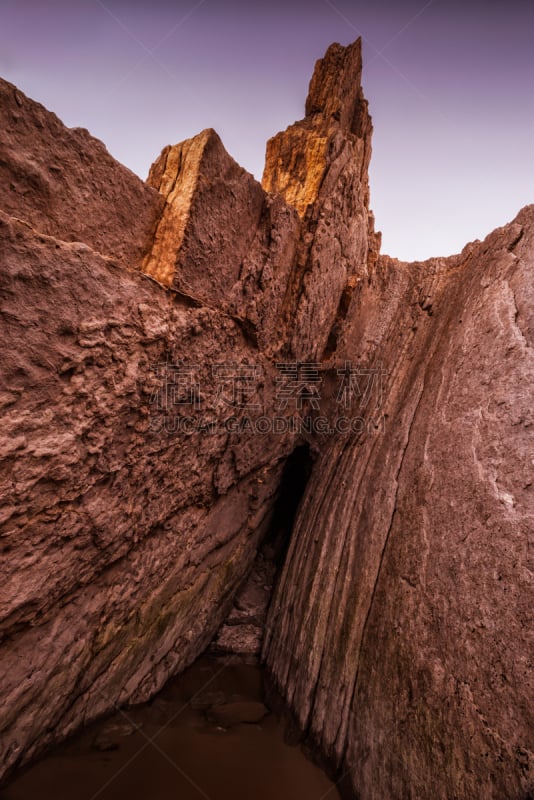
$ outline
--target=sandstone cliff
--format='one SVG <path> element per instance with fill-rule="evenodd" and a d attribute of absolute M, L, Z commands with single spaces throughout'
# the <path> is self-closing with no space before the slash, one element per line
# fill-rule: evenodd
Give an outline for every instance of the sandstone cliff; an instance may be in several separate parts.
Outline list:
<path fill-rule="evenodd" d="M 145 699 L 198 655 L 215 637 L 287 497 L 287 458 L 305 442 L 317 458 L 290 538 L 289 549 L 269 612 L 262 654 L 270 675 L 304 735 L 342 781 L 349 798 L 517 800 L 532 788 L 531 581 L 528 542 L 533 522 L 531 433 L 534 207 L 528 207 L 510 224 L 451 258 L 408 265 L 381 255 L 369 203 L 368 169 L 372 128 L 361 86 L 361 50 L 358 42 L 346 48 L 333 44 L 314 70 L 304 119 L 269 141 L 262 187 L 231 159 L 214 130 L 164 150 L 145 184 L 115 162 L 87 132 L 66 129 L 54 115 L 0 81 L 0 327 L 2 332 L 0 466 L 2 587 L 0 591 L 0 770 L 3 774 L 114 705 Z M 254 422 L 275 412 L 283 416 L 361 414 L 365 423 L 361 433 L 257 433 Z M 321 380 L 321 407 L 308 400 L 279 409 L 279 362 L 312 361 Z M 382 390 L 367 397 L 360 381 L 382 380 Z M 235 386 L 249 389 L 246 400 L 235 401 Z M 362 367 L 352 384 L 350 364 Z"/>

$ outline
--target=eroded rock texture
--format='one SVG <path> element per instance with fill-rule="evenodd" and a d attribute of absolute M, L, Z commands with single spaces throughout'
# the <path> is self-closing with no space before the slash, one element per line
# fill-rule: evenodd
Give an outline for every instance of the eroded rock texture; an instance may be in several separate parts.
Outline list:
<path fill-rule="evenodd" d="M 383 405 L 385 433 L 334 442 L 321 454 L 292 536 L 291 550 L 271 609 L 264 651 L 271 674 L 307 736 L 344 776 L 348 794 L 363 798 L 525 798 L 532 779 L 533 720 L 531 656 L 532 564 L 528 543 L 533 524 L 531 426 L 531 389 L 534 377 L 532 342 L 532 278 L 534 243 L 534 209 L 528 208 L 511 224 L 453 259 L 406 265 L 384 257 L 349 309 L 340 345 L 352 359 L 380 359 L 387 376 Z"/>
<path fill-rule="evenodd" d="M 153 243 L 142 264 L 142 270 L 163 284 L 194 298 L 201 304 L 216 306 L 240 318 L 254 342 L 268 353 L 280 348 L 285 338 L 282 323 L 282 304 L 292 269 L 300 226 L 296 211 L 284 203 L 280 197 L 266 194 L 255 180 L 228 155 L 215 131 L 207 129 L 192 139 L 165 149 L 151 169 L 148 182 L 159 190 L 166 200 L 158 222 Z"/>
<path fill-rule="evenodd" d="M 352 363 L 382 373 L 384 391 L 367 402 L 362 433 L 307 434 L 307 448 L 316 458 L 293 530 L 283 535 L 289 547 L 268 616 L 262 658 L 304 735 L 340 777 L 348 797 L 400 800 L 520 800 L 532 789 L 531 565 L 528 546 L 533 520 L 531 435 L 534 207 L 524 208 L 515 221 L 454 257 L 409 265 L 381 255 L 369 205 L 370 120 L 360 84 L 360 42 L 345 48 L 334 44 L 315 68 L 303 119 L 269 141 L 263 187 L 233 161 L 212 129 L 162 151 L 146 185 L 114 161 L 88 133 L 64 129 L 59 119 L 0 81 L 0 207 L 1 452 L 0 769 L 3 774 L 114 705 L 146 699 L 215 639 L 224 642 L 239 614 L 251 623 L 250 650 L 258 649 L 258 598 L 250 595 L 251 566 L 277 526 L 291 527 L 279 508 L 289 504 L 283 464 L 303 443 L 295 433 L 257 435 L 251 426 L 227 429 L 227 417 L 250 421 L 277 412 L 276 361 L 315 362 L 325 391 L 320 410 L 333 424 L 340 413 L 338 383 Z M 256 370 L 250 405 L 236 407 L 219 381 L 227 365 Z M 202 429 L 172 430 L 187 413 Z M 289 403 L 283 415 L 307 414 Z"/>
<path fill-rule="evenodd" d="M 369 209 L 368 167 L 371 153 L 371 122 L 361 88 L 361 49 L 359 40 L 345 49 L 335 43 L 316 65 L 306 104 L 306 118 L 271 139 L 267 145 L 266 163 L 262 183 L 266 190 L 281 193 L 290 205 L 294 205 L 302 219 L 303 232 L 296 252 L 294 273 L 287 289 L 284 307 L 286 320 L 292 320 L 286 335 L 286 354 L 300 360 L 321 360 L 335 349 L 338 329 L 357 281 L 365 277 L 378 256 L 380 238 L 374 231 L 374 218 Z"/>
<path fill-rule="evenodd" d="M 67 129 L 57 117 L 42 106 L 26 97 L 12 84 L 0 80 L 0 161 L 1 209 L 5 214 L 23 219 L 40 232 L 69 242 L 82 241 L 98 252 L 120 259 L 128 265 L 135 266 L 151 244 L 155 224 L 163 205 L 162 197 L 111 157 L 102 143 L 95 139 L 84 129 Z"/>
<path fill-rule="evenodd" d="M 4 171 L 24 176 L 49 148 L 63 165 L 53 180 L 62 208 L 49 207 L 47 186 L 36 183 L 24 194 L 14 179 L 4 186 L 0 217 L 2 362 L 1 367 L 1 565 L 0 618 L 2 689 L 0 700 L 1 762 L 2 773 L 116 704 L 149 698 L 169 676 L 189 664 L 210 642 L 230 608 L 234 595 L 249 570 L 268 522 L 284 459 L 293 447 L 294 435 L 259 436 L 227 430 L 224 424 L 229 415 L 253 417 L 272 404 L 273 368 L 243 316 L 228 313 L 224 301 L 167 290 L 139 271 L 144 256 L 158 248 L 161 240 L 145 241 L 148 227 L 156 228 L 165 199 L 111 159 L 101 144 L 78 132 L 65 130 L 56 118 L 4 83 L 1 138 L 17 151 L 17 165 L 5 158 Z M 267 210 L 251 234 L 264 272 L 276 273 L 281 242 L 272 238 L 271 212 L 287 220 L 288 253 L 294 245 L 294 211 L 275 198 L 270 202 L 257 182 L 236 167 L 251 206 L 259 197 Z M 239 364 L 259 370 L 250 399 L 261 409 L 230 408 L 232 384 L 216 382 L 214 368 Z M 232 287 L 237 245 L 231 231 L 216 267 Z M 189 415 L 204 428 L 174 431 L 177 417 Z M 106 190 L 94 189 L 100 174 L 93 164 L 106 171 Z M 218 142 L 219 168 L 224 171 L 230 161 Z M 182 229 L 176 226 L 176 252 L 180 251 Z M 172 230 L 166 233 L 167 248 L 173 248 Z M 79 186 L 86 194 L 88 203 L 79 203 Z M 30 130 L 35 154 L 30 161 Z"/>

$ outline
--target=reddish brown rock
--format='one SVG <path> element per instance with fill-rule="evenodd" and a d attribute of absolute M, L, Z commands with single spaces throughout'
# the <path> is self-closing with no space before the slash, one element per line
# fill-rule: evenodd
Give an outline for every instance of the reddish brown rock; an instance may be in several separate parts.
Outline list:
<path fill-rule="evenodd" d="M 168 678 L 194 660 L 213 638 L 250 568 L 266 528 L 284 459 L 293 446 L 294 435 L 254 436 L 249 428 L 240 433 L 226 428 L 227 418 L 254 418 L 273 405 L 274 368 L 261 349 L 262 330 L 254 338 L 240 316 L 208 302 L 165 289 L 139 271 L 146 233 L 161 205 L 159 196 L 105 154 L 103 146 L 84 133 L 65 130 L 55 116 L 17 93 L 17 164 L 55 155 L 62 165 L 61 185 L 66 195 L 47 206 L 47 192 L 33 189 L 27 199 L 9 184 L 0 196 L 8 211 L 0 211 L 0 324 L 4 353 L 0 367 L 0 492 L 2 499 L 0 526 L 0 654 L 3 678 L 0 699 L 0 753 L 1 773 L 27 760 L 54 741 L 118 704 L 150 697 Z M 259 408 L 233 408 L 214 377 L 214 366 L 250 365 L 258 370 L 251 399 Z M 200 408 L 173 405 L 165 386 L 180 365 L 193 366 L 200 391 Z M 250 241 L 270 242 L 273 214 L 290 221 L 297 215 L 276 199 L 267 201 L 275 211 L 267 211 L 249 235 Z M 235 255 L 230 247 L 216 266 L 232 285 Z M 176 432 L 171 426 L 188 414 L 204 428 Z M 1 179 L 14 182 L 15 164 L 7 157 Z M 274 273 L 267 244 L 261 252 L 264 268 Z M 220 146 L 213 155 L 224 169 L 229 159 Z M 262 189 L 250 179 L 253 193 L 263 198 Z M 2 90 L 12 99 L 14 88 L 4 84 Z M 277 242 L 272 252 L 283 252 L 284 242 Z M 105 171 L 105 191 L 98 182 Z M 121 216 L 128 207 L 127 225 Z"/>
<path fill-rule="evenodd" d="M 466 249 L 462 256 L 408 265 L 383 257 L 354 295 L 339 340 L 339 353 L 356 364 L 381 364 L 386 376 L 382 406 L 373 412 L 379 430 L 327 444 L 314 472 L 292 538 L 291 549 L 271 609 L 263 653 L 272 676 L 307 737 L 343 777 L 347 796 L 371 800 L 387 797 L 482 799 L 524 798 L 532 784 L 533 723 L 532 712 L 531 632 L 532 566 L 528 548 L 534 514 L 532 491 L 532 416 L 530 400 L 534 378 L 531 275 L 534 250 L 534 208 L 530 206 L 513 223 Z"/>
<path fill-rule="evenodd" d="M 110 155 L 103 144 L 81 128 L 68 129 L 55 115 L 27 97 L 13 85 L 0 79 L 0 162 L 1 210 L 8 215 L 21 218 L 39 232 L 67 241 L 84 243 L 99 253 L 117 258 L 131 266 L 137 266 L 152 241 L 155 225 L 162 208 L 162 198 L 129 170 L 116 162 Z"/>
<path fill-rule="evenodd" d="M 282 322 L 282 303 L 292 267 L 299 231 L 298 215 L 278 198 L 265 194 L 259 183 L 230 157 L 215 131 L 208 129 L 192 139 L 165 149 L 151 169 L 148 180 L 166 199 L 151 247 L 140 269 L 162 284 L 207 305 L 222 308 L 242 321 L 253 340 L 265 350 L 275 350 L 283 339 Z"/>
<path fill-rule="evenodd" d="M 512 224 L 467 247 L 460 256 L 409 265 L 379 255 L 367 187 L 371 123 L 360 87 L 360 43 L 333 46 L 315 67 L 304 118 L 269 142 L 263 189 L 230 158 L 213 130 L 165 150 L 151 172 L 151 189 L 119 165 L 85 132 L 66 130 L 56 117 L 1 82 L 0 181 L 0 327 L 4 349 L 0 369 L 0 560 L 0 656 L 4 678 L 0 695 L 0 770 L 3 774 L 90 720 L 121 704 L 145 699 L 245 616 L 257 648 L 257 603 L 247 604 L 247 577 L 289 485 L 279 487 L 287 457 L 302 441 L 293 433 L 256 435 L 250 425 L 237 432 L 224 426 L 230 412 L 212 366 L 231 364 L 258 368 L 253 397 L 257 409 L 230 408 L 239 423 L 275 412 L 276 360 L 311 360 L 319 369 L 324 395 L 320 411 L 332 425 L 341 415 L 362 414 L 363 433 L 307 434 L 308 446 L 318 455 L 291 537 L 285 565 L 270 609 L 263 652 L 268 671 L 308 740 L 343 780 L 348 797 L 517 800 L 532 790 L 531 579 L 528 543 L 533 521 L 531 425 L 533 307 L 534 207 L 525 208 Z M 340 385 L 352 363 L 384 377 L 383 395 L 353 396 L 353 407 L 340 409 Z M 188 411 L 205 426 L 179 435 L 168 428 Z M 176 381 L 173 369 L 191 365 L 201 390 Z"/>
<path fill-rule="evenodd" d="M 0 490 L 2 496 L 0 624 L 2 672 L 0 735 L 3 770 L 41 750 L 44 746 L 119 703 L 148 698 L 168 677 L 191 662 L 213 638 L 253 560 L 267 521 L 284 454 L 291 448 L 291 436 L 255 437 L 228 432 L 223 426 L 229 412 L 220 402 L 211 372 L 211 364 L 251 360 L 250 345 L 235 321 L 214 309 L 188 307 L 141 274 L 126 271 L 87 247 L 36 234 L 26 224 L 0 215 L 0 232 L 3 360 L 1 365 L 2 411 Z M 153 402 L 164 388 L 155 370 L 182 358 L 199 366 L 203 397 L 202 417 L 216 429 L 185 436 L 163 430 Z M 254 360 L 268 372 L 271 366 L 255 351 Z"/>
<path fill-rule="evenodd" d="M 377 260 L 380 238 L 374 231 L 374 220 L 369 208 L 368 166 L 371 154 L 372 124 L 361 88 L 361 44 L 359 40 L 346 48 L 334 43 L 316 65 L 306 104 L 306 117 L 268 141 L 263 186 L 267 191 L 280 193 L 298 212 L 302 219 L 303 230 L 296 255 L 295 266 L 287 292 L 284 309 L 289 329 L 286 345 L 286 354 L 300 360 L 321 360 L 335 350 L 337 331 L 356 282 L 367 276 L 369 267 Z"/>
<path fill-rule="evenodd" d="M 212 707 L 207 714 L 209 720 L 225 728 L 230 728 L 240 724 L 257 724 L 268 715 L 269 711 L 263 703 L 254 701 L 241 700 Z"/>
<path fill-rule="evenodd" d="M 210 646 L 210 650 L 217 654 L 238 654 L 244 656 L 259 656 L 262 648 L 266 619 L 276 575 L 276 566 L 273 560 L 267 558 L 264 552 L 260 550 L 252 569 L 245 582 L 236 593 L 231 611 Z"/>
<path fill-rule="evenodd" d="M 191 294 L 214 304 L 219 303 L 239 278 L 245 256 L 249 253 L 256 229 L 260 223 L 264 194 L 254 178 L 241 167 L 228 155 L 215 131 L 208 129 L 191 139 L 174 146 L 165 148 L 157 162 L 151 168 L 148 180 L 165 198 L 165 206 L 157 227 L 153 243 L 142 270 L 157 279 L 160 283 Z"/>

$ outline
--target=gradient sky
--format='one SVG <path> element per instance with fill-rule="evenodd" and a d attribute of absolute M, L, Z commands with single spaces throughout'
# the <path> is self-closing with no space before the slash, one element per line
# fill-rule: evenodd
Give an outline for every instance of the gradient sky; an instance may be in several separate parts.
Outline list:
<path fill-rule="evenodd" d="M 362 34 L 364 42 L 364 87 L 374 121 L 371 202 L 383 240 L 383 252 L 408 260 L 453 253 L 513 218 L 523 205 L 534 202 L 534 1 L 426 0 L 310 0 L 306 2 L 225 0 L 0 0 L 0 74 L 59 115 L 68 126 L 84 126 L 105 143 L 111 153 L 143 178 L 162 147 L 214 126 L 235 159 L 261 179 L 266 139 L 301 116 L 314 63 L 334 40 L 346 45 Z"/>

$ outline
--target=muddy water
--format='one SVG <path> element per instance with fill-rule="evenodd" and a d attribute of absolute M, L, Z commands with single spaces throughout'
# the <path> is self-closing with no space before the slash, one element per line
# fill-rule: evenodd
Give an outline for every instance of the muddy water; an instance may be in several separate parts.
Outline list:
<path fill-rule="evenodd" d="M 179 677 L 172 680 L 152 702 L 134 707 L 93 725 L 14 778 L 0 794 L 2 800 L 209 800 L 339 800 L 336 789 L 323 772 L 305 758 L 299 748 L 285 744 L 282 726 L 262 705 L 262 674 L 257 666 L 204 657 Z"/>

